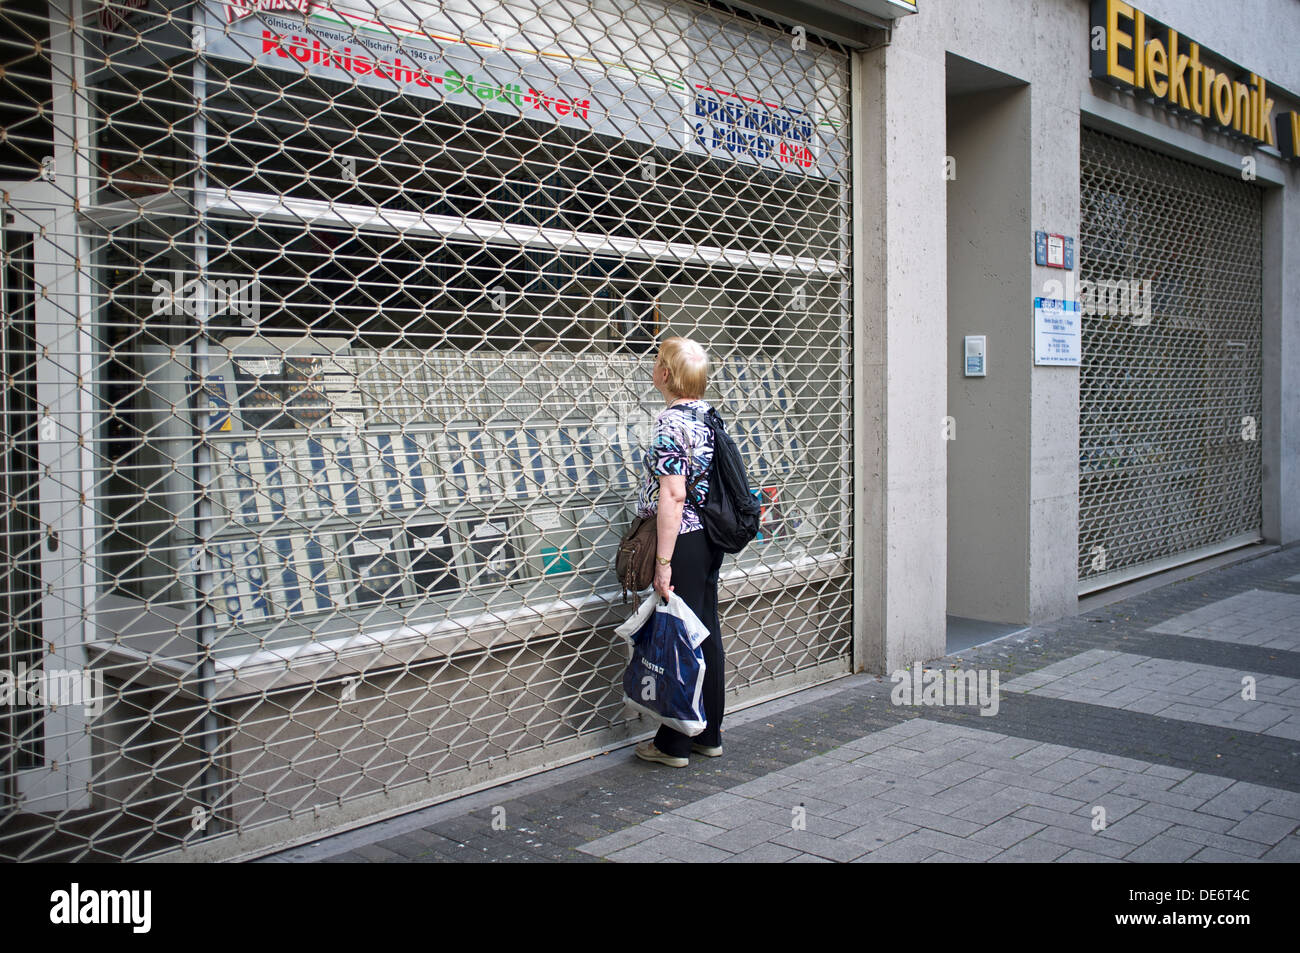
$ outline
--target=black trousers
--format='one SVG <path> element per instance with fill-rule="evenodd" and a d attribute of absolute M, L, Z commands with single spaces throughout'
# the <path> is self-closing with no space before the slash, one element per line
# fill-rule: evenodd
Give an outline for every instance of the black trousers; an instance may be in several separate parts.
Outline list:
<path fill-rule="evenodd" d="M 720 746 L 725 684 L 725 661 L 717 609 L 718 578 L 724 554 L 710 546 L 704 529 L 678 535 L 672 557 L 670 585 L 708 629 L 710 634 L 701 645 L 706 667 L 701 698 L 708 727 L 699 736 L 691 737 L 665 725 L 661 725 L 654 739 L 655 746 L 663 753 L 676 757 L 689 757 L 692 742 L 711 747 Z"/>

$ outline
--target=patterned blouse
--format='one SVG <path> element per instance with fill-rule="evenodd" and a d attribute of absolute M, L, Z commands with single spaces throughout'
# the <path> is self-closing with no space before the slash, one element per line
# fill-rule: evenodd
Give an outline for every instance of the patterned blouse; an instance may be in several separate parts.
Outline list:
<path fill-rule="evenodd" d="M 639 488 L 637 515 L 645 517 L 658 513 L 659 475 L 678 474 L 685 476 L 688 490 L 691 478 L 707 472 L 713 457 L 713 431 L 703 419 L 697 419 L 693 414 L 703 417 L 711 407 L 704 400 L 692 400 L 664 409 L 657 417 L 651 439 L 644 456 L 644 474 Z M 684 504 L 679 534 L 703 529 L 694 504 L 699 500 L 707 499 L 708 477 L 702 477 L 697 484 L 694 499 L 688 497 Z"/>

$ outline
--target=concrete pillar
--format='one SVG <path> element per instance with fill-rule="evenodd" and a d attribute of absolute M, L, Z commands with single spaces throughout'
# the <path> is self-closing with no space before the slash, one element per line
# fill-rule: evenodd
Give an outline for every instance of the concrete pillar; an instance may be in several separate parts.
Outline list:
<path fill-rule="evenodd" d="M 855 349 L 858 388 L 856 442 L 857 475 L 860 608 L 867 636 L 856 661 L 869 671 L 886 672 L 944 654 L 946 587 L 946 447 L 941 424 L 947 412 L 944 343 L 947 334 L 944 163 L 944 58 L 937 17 L 914 16 L 895 32 L 895 42 L 861 55 L 854 139 L 857 167 L 854 183 L 857 326 Z"/>

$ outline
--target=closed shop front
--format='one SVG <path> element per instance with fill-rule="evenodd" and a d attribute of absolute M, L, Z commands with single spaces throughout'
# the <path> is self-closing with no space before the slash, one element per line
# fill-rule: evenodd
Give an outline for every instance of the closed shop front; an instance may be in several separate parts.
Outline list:
<path fill-rule="evenodd" d="M 1244 177 L 1212 171 L 1086 128 L 1081 133 L 1080 298 L 1084 309 L 1080 383 L 1079 552 L 1080 592 L 1087 592 L 1262 539 L 1261 434 L 1278 421 L 1262 419 L 1262 190 Z"/>
<path fill-rule="evenodd" d="M 765 506 L 760 539 L 724 565 L 720 595 L 731 707 L 849 672 L 852 658 L 849 56 L 730 12 L 666 0 L 534 2 L 167 2 L 91 3 L 72 23 L 42 2 L 18 2 L 0 11 L 6 94 L 45 109 L 46 126 L 9 119 L 3 153 L 6 461 L 3 666 L 25 678 L 4 720 L 0 857 L 135 859 L 194 847 L 225 857 L 368 818 L 573 758 L 650 728 L 624 713 L 618 681 L 626 656 L 611 631 L 628 613 L 610 569 L 617 540 L 632 514 L 644 437 L 662 402 L 649 383 L 656 339 L 682 333 L 707 346 L 715 368 L 707 398 L 723 412 Z"/>

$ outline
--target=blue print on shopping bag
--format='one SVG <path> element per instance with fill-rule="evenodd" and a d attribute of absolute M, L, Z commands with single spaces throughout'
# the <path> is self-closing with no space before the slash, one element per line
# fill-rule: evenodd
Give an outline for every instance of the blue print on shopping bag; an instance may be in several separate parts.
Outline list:
<path fill-rule="evenodd" d="M 658 596 L 645 599 L 636 613 L 616 631 L 632 641 L 632 658 L 623 676 L 624 700 L 634 708 L 689 736 L 699 735 L 707 725 L 702 705 L 702 691 L 705 663 L 700 646 L 709 632 L 680 597 L 673 594 L 666 605 Z"/>

